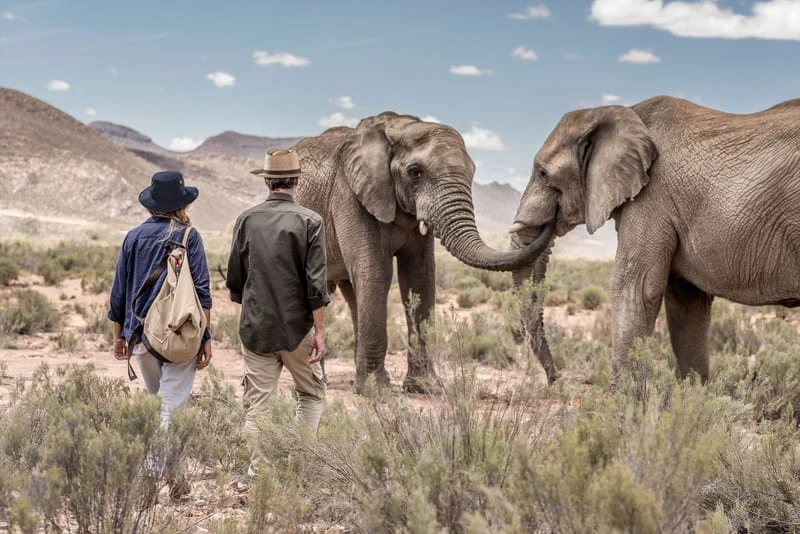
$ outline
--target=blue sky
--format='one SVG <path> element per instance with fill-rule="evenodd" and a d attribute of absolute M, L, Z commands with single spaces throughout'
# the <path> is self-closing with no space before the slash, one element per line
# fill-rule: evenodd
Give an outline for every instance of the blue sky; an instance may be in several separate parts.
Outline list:
<path fill-rule="evenodd" d="M 474 0 L 332 1 L 117 1 L 47 0 L 0 2 L 0 86 L 15 88 L 44 100 L 83 121 L 105 120 L 135 128 L 165 147 L 188 148 L 224 130 L 267 136 L 315 135 L 329 125 L 354 124 L 359 118 L 388 110 L 434 118 L 461 131 L 478 166 L 477 182 L 506 181 L 521 190 L 527 181 L 532 157 L 561 115 L 572 109 L 607 104 L 631 104 L 658 94 L 670 94 L 731 112 L 751 112 L 800 95 L 800 0 L 743 1 L 739 0 L 568 0 L 536 2 Z"/>

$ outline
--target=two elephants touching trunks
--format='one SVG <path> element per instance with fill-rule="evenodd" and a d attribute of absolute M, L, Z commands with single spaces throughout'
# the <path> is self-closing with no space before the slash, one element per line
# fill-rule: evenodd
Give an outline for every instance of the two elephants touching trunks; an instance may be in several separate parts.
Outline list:
<path fill-rule="evenodd" d="M 612 217 L 618 231 L 618 245 L 611 283 L 613 360 L 613 378 L 618 376 L 635 339 L 652 333 L 661 302 L 665 302 L 669 332 L 681 377 L 696 371 L 703 380 L 708 379 L 708 334 L 713 296 L 751 305 L 800 304 L 800 98 L 753 114 L 736 115 L 705 108 L 680 99 L 661 96 L 630 106 L 607 106 L 568 112 L 557 124 L 537 154 L 511 230 L 514 249 L 505 253 L 486 246 L 476 230 L 471 193 L 474 165 L 458 132 L 447 126 L 389 112 L 363 119 L 356 128 L 337 127 L 296 144 L 304 173 L 296 201 L 320 213 L 326 222 L 329 282 L 340 288 L 350 308 L 355 332 L 356 388 L 374 373 L 379 383 L 389 383 L 385 367 L 387 300 L 395 257 L 409 334 L 408 369 L 403 388 L 409 391 L 425 391 L 436 378 L 419 327 L 432 314 L 435 288 L 433 246 L 434 235 L 460 261 L 479 268 L 512 271 L 516 282 L 544 279 L 553 239 L 584 223 L 591 234 Z M 557 377 L 542 326 L 541 308 L 533 306 L 524 321 L 531 343 L 551 381 Z M 419 295 L 419 306 L 410 306 L 409 293 Z"/>

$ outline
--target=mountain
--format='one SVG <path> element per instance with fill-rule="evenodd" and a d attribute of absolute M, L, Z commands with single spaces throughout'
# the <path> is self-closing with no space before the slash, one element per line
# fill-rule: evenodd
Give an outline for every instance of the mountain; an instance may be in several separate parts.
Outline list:
<path fill-rule="evenodd" d="M 91 218 L 125 224 L 133 220 L 139 211 L 137 197 L 139 191 L 145 187 L 156 167 L 103 137 L 94 130 L 59 110 L 33 97 L 11 89 L 0 88 L 0 203 L 5 227 L 8 213 L 55 216 L 68 219 L 89 214 Z"/>
<path fill-rule="evenodd" d="M 194 224 L 203 230 L 226 236 L 235 217 L 244 209 L 260 201 L 266 192 L 262 181 L 248 172 L 262 163 L 265 149 L 290 147 L 301 138 L 268 138 L 227 131 L 208 139 L 196 149 L 188 152 L 171 151 L 154 143 L 150 137 L 125 126 L 99 121 L 86 125 L 42 101 L 14 90 L 0 88 L 0 219 L 4 235 L 30 235 L 25 225 L 33 220 L 41 235 L 55 237 L 87 236 L 87 229 L 99 227 L 114 230 L 123 230 L 144 219 L 148 212 L 138 204 L 138 193 L 148 186 L 153 173 L 165 169 L 175 169 L 184 173 L 188 184 L 200 187 L 200 195 L 190 212 Z M 473 191 L 476 219 L 480 232 L 498 244 L 507 243 L 507 229 L 512 223 L 521 194 L 508 184 L 493 182 L 488 184 L 473 183 Z M 612 224 L 608 224 L 593 236 L 587 236 L 584 226 L 557 240 L 555 254 L 607 258 L 613 255 L 616 239 Z"/>
<path fill-rule="evenodd" d="M 251 159 L 258 161 L 263 160 L 266 150 L 274 148 L 287 148 L 300 141 L 303 137 L 281 138 L 272 138 L 243 134 L 232 131 L 226 131 L 218 135 L 208 138 L 199 146 L 191 152 L 193 155 L 220 154 Z"/>

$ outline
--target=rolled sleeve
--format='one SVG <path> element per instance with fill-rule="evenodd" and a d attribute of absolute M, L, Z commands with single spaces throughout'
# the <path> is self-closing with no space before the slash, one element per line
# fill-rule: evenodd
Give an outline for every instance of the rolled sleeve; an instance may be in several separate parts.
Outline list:
<path fill-rule="evenodd" d="M 312 220 L 308 228 L 308 249 L 306 259 L 306 272 L 308 292 L 308 302 L 311 309 L 314 310 L 327 305 L 330 301 L 327 289 L 326 249 L 324 225 L 322 220 Z"/>

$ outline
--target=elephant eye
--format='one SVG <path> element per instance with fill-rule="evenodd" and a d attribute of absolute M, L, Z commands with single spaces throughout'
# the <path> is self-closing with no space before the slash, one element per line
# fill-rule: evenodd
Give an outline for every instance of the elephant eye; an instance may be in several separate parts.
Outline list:
<path fill-rule="evenodd" d="M 410 166 L 408 170 L 408 174 L 413 178 L 417 179 L 421 177 L 422 173 L 423 172 L 421 167 L 417 166 Z"/>
<path fill-rule="evenodd" d="M 544 184 L 548 184 L 549 180 L 549 176 L 546 170 L 542 168 L 539 168 L 538 173 L 539 178 L 540 178 L 543 183 Z"/>

